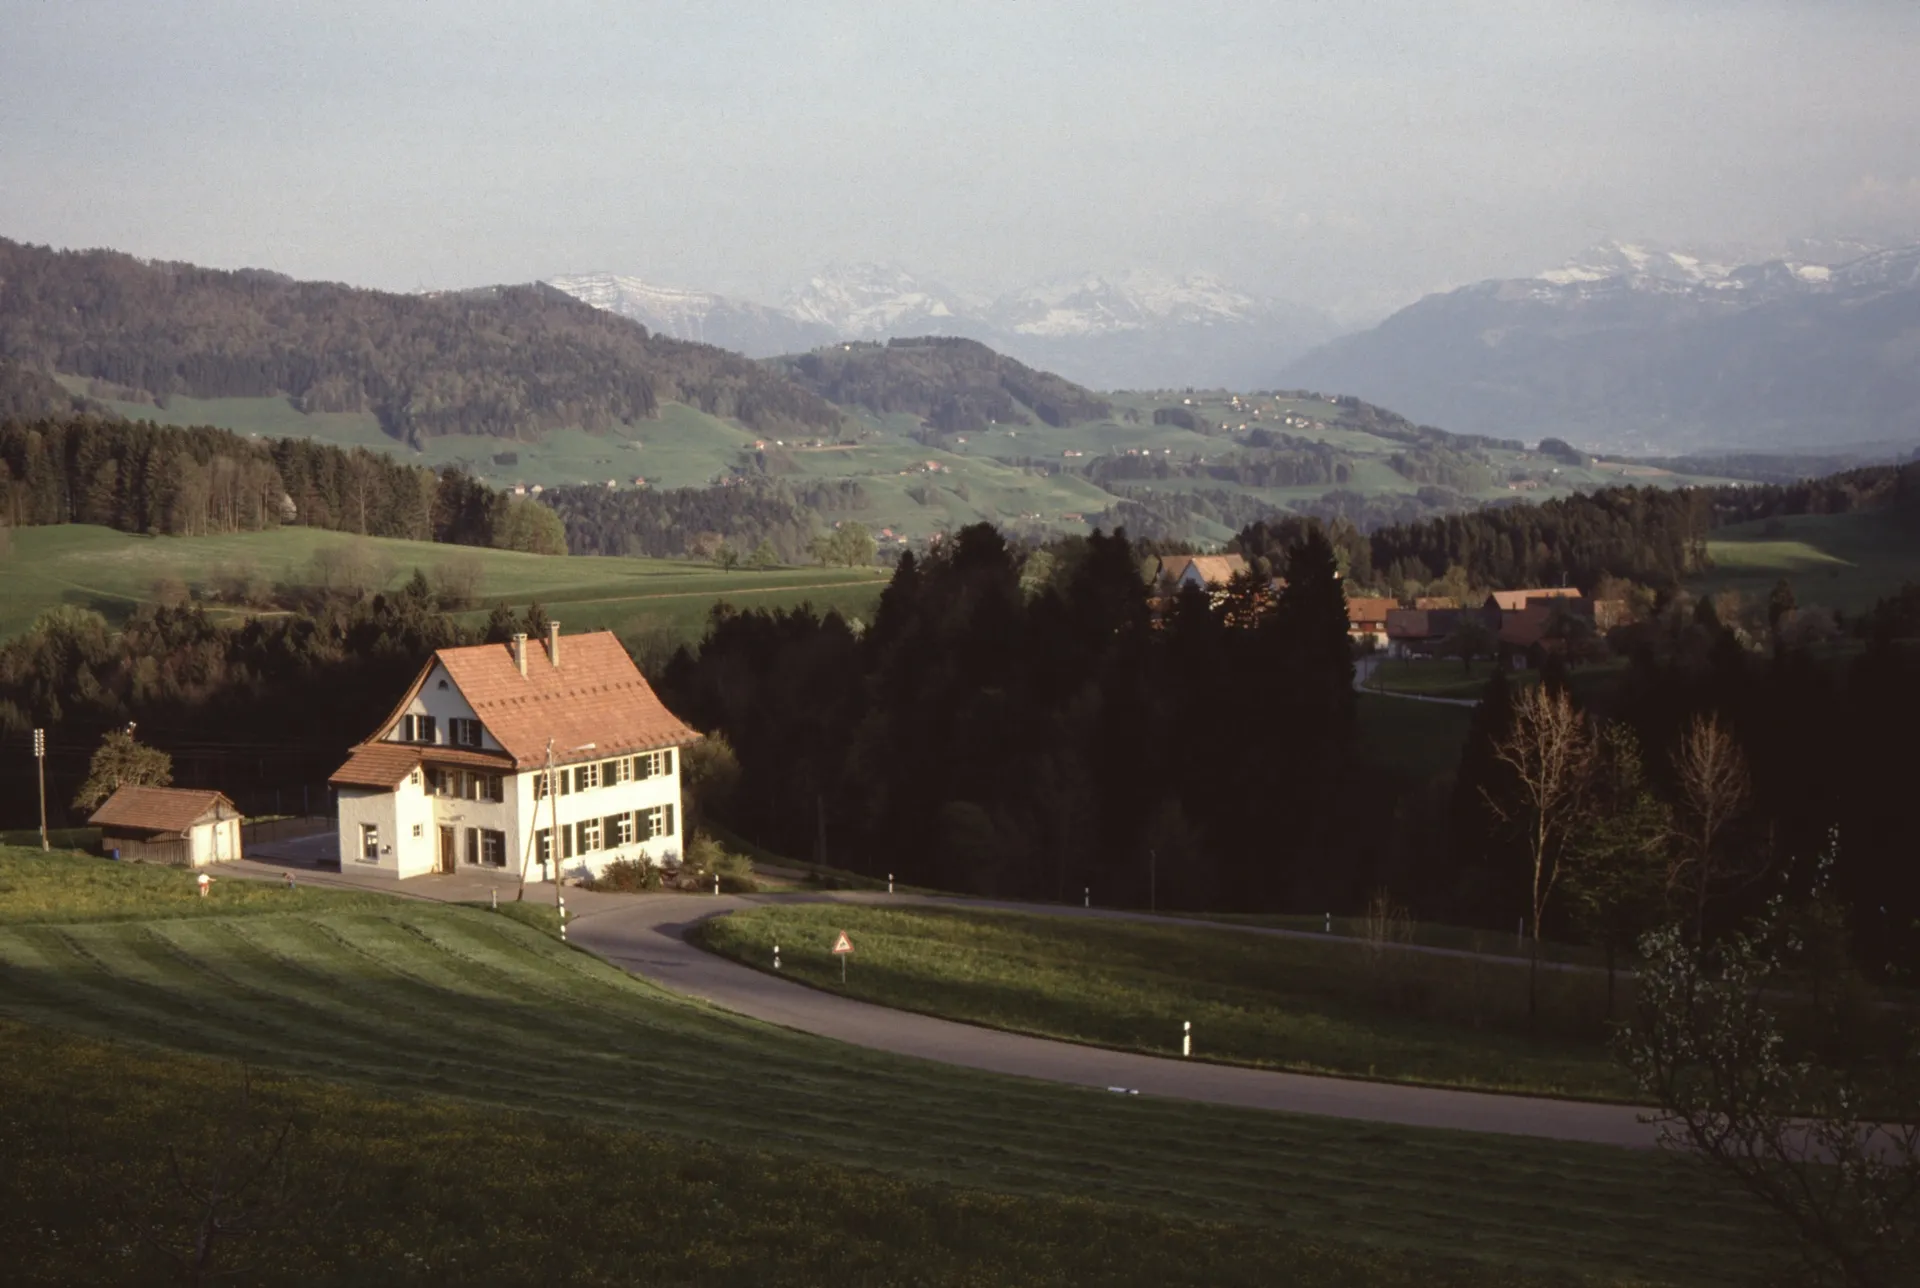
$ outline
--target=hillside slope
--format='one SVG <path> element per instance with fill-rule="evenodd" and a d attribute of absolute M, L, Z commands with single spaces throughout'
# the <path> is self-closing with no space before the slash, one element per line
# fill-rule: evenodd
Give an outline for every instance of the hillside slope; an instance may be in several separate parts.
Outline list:
<path fill-rule="evenodd" d="M 162 398 L 172 395 L 212 398 L 287 396 L 299 412 L 371 412 L 389 437 L 412 444 L 454 432 L 519 439 L 570 426 L 596 431 L 653 417 L 663 402 L 677 401 L 763 429 L 829 429 L 841 422 L 839 412 L 765 368 L 719 348 L 653 336 L 645 328 L 539 284 L 414 297 L 304 281 L 255 270 L 231 272 L 140 260 L 112 251 L 56 251 L 0 239 L 0 360 L 41 374 L 85 377 L 97 398 Z"/>
<path fill-rule="evenodd" d="M 985 429 L 989 423 L 1024 425 L 1038 421 L 1056 427 L 1111 416 L 1113 405 L 1095 393 L 1049 372 L 1037 371 L 972 340 L 931 336 L 837 345 L 771 361 L 770 365 L 820 396 L 842 406 L 862 408 L 880 415 L 907 413 L 921 417 L 936 431 L 951 433 Z"/>
<path fill-rule="evenodd" d="M 1672 254 L 1656 257 L 1630 247 L 1627 263 L 1569 268 L 1530 279 L 1484 282 L 1420 300 L 1368 331 L 1333 341 L 1284 368 L 1285 382 L 1346 390 L 1455 430 L 1524 438 L 1563 437 L 1590 448 L 1660 454 L 1741 447 L 1811 451 L 1920 440 L 1920 247 L 1881 252 L 1835 266 L 1781 260 L 1727 268 Z"/>

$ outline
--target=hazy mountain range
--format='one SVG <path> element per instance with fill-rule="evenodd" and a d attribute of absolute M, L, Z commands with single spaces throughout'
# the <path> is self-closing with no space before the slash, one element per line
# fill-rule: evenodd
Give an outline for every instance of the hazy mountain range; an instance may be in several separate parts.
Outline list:
<path fill-rule="evenodd" d="M 1799 243 L 1785 256 L 1754 260 L 1611 242 L 1536 277 L 1487 281 L 1424 298 L 1365 331 L 1339 338 L 1273 371 L 1278 384 L 1352 393 L 1450 430 L 1532 440 L 1554 435 L 1593 449 L 1658 453 L 1734 448 L 1817 450 L 1920 442 L 1920 245 L 1878 250 L 1855 243 Z"/>
<path fill-rule="evenodd" d="M 720 345 L 758 358 L 800 352 L 839 340 L 945 335 L 976 339 L 1023 362 L 1095 388 L 1218 387 L 1245 389 L 1266 383 L 1277 367 L 1336 333 L 1332 321 L 1316 310 L 1251 295 L 1204 275 L 1176 277 L 1139 273 L 1110 277 L 1086 275 L 1041 282 L 990 300 L 973 298 L 892 267 L 858 263 L 831 267 L 812 277 L 773 306 L 711 293 L 660 286 L 635 277 L 608 273 L 554 277 L 548 283 L 598 307 L 621 313 L 662 334 Z"/>

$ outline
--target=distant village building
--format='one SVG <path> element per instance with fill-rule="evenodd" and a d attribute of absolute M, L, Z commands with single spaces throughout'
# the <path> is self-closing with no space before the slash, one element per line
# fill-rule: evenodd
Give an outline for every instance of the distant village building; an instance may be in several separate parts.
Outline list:
<path fill-rule="evenodd" d="M 1163 556 L 1160 561 L 1158 577 L 1170 584 L 1172 592 L 1176 594 L 1188 584 L 1204 589 L 1223 589 L 1235 576 L 1248 571 L 1248 563 L 1239 553 L 1213 556 Z"/>
<path fill-rule="evenodd" d="M 219 791 L 149 786 L 124 786 L 117 789 L 88 819 L 89 825 L 101 828 L 103 850 L 120 858 L 196 866 L 242 858 L 241 813 L 231 800 Z"/>
<path fill-rule="evenodd" d="M 1399 607 L 1395 599 L 1383 597 L 1361 597 L 1347 599 L 1349 638 L 1357 643 L 1369 642 L 1375 647 L 1385 647 L 1388 642 L 1386 626 L 1388 614 Z"/>
<path fill-rule="evenodd" d="M 566 637 L 551 623 L 544 645 L 517 634 L 511 642 L 438 650 L 389 716 L 329 779 L 339 793 L 339 845 L 342 870 L 367 869 L 405 878 L 472 867 L 523 871 L 535 880 L 600 874 L 616 858 L 661 863 L 681 850 L 680 750 L 701 737 L 666 710 L 614 635 L 605 631 Z"/>

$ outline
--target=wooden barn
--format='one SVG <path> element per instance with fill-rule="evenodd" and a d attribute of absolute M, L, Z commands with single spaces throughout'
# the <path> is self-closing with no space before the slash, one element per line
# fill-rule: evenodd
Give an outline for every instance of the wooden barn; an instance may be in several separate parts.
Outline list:
<path fill-rule="evenodd" d="M 160 862 L 193 867 L 242 858 L 241 833 L 242 815 L 232 801 L 216 790 L 123 785 L 90 816 L 88 823 L 101 829 L 103 851 L 124 860 Z"/>

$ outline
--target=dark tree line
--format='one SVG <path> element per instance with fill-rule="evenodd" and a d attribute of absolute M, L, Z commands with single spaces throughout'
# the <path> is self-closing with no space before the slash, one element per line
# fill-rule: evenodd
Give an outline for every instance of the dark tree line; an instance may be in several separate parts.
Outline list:
<path fill-rule="evenodd" d="M 254 530 L 294 524 L 369 535 L 480 545 L 493 544 L 508 500 L 457 469 L 435 473 L 382 454 L 298 439 L 262 440 L 208 427 L 177 428 L 84 417 L 0 424 L 0 522 L 18 526 L 69 523 L 99 524 L 130 532 L 175 535 Z"/>
<path fill-rule="evenodd" d="M 1714 844 L 1722 870 L 1701 887 L 1701 927 L 1708 935 L 1733 928 L 1782 888 L 1801 890 L 1834 831 L 1839 838 L 1832 874 L 1835 894 L 1845 906 L 1853 949 L 1876 970 L 1888 963 L 1920 964 L 1920 870 L 1912 863 L 1911 785 L 1920 779 L 1920 749 L 1899 733 L 1920 719 L 1920 621 L 1905 641 L 1881 634 L 1850 660 L 1783 644 L 1767 654 L 1749 651 L 1708 608 L 1667 616 L 1641 635 L 1622 685 L 1572 685 L 1574 702 L 1596 719 L 1627 727 L 1642 752 L 1648 788 L 1686 825 L 1687 785 L 1682 768 L 1682 742 L 1699 719 L 1713 718 L 1734 746 L 1743 784 Z M 1505 677 L 1496 673 L 1474 718 L 1445 811 L 1445 841 L 1398 875 L 1399 885 L 1440 916 L 1510 927 L 1522 901 L 1514 837 L 1485 808 L 1511 786 L 1492 749 L 1511 727 L 1513 701 Z M 1551 668 L 1544 682 L 1564 686 L 1568 677 Z"/>
<path fill-rule="evenodd" d="M 1502 587 L 1576 585 L 1589 590 L 1608 574 L 1660 589 L 1672 588 L 1708 566 L 1706 544 L 1711 531 L 1719 525 L 1785 515 L 1836 513 L 1891 504 L 1903 513 L 1920 513 L 1920 465 L 1877 467 L 1795 484 L 1707 489 L 1612 488 L 1537 503 L 1490 507 L 1364 531 L 1364 516 L 1338 539 L 1343 566 L 1358 583 L 1397 585 L 1435 580 L 1457 565 L 1473 585 Z M 1229 546 L 1252 559 L 1277 556 L 1312 520 L 1306 515 L 1253 522 Z"/>
<path fill-rule="evenodd" d="M 273 807 L 273 790 L 283 789 L 282 808 L 297 808 L 304 785 L 312 808 L 324 805 L 324 781 L 351 745 L 370 733 L 433 649 L 474 642 L 476 634 L 442 612 L 422 574 L 404 588 L 384 595 L 318 595 L 302 613 L 252 618 L 239 625 L 217 625 L 198 607 L 145 609 L 117 627 L 85 609 L 63 607 L 44 613 L 31 630 L 0 645 L 0 745 L 10 764 L 23 764 L 31 728 L 48 730 L 48 800 L 54 823 L 79 822 L 64 807 L 85 775 L 88 758 L 106 732 L 135 720 L 140 741 L 172 755 L 176 785 L 218 787 L 255 813 Z M 36 816 L 34 775 L 10 772 L 0 776 L 0 816 L 20 822 Z"/>
<path fill-rule="evenodd" d="M 730 822 L 760 842 L 799 855 L 823 851 L 833 863 L 956 889 L 1074 900 L 1089 886 L 1098 902 L 1269 909 L 1352 898 L 1337 803 L 1353 791 L 1353 698 L 1344 601 L 1328 543 L 1311 533 L 1287 556 L 1288 590 L 1276 598 L 1260 578 L 1245 577 L 1215 604 L 1195 590 L 1155 629 L 1135 547 L 1123 534 L 1096 535 L 1024 556 L 988 526 L 968 527 L 923 559 L 903 558 L 868 631 L 858 636 L 835 614 L 717 611 L 704 643 L 668 666 L 662 693 L 686 720 L 729 737 L 743 770 Z"/>
<path fill-rule="evenodd" d="M 0 239 L 0 360 L 98 381 L 100 396 L 139 399 L 285 395 L 304 412 L 371 412 L 402 442 L 455 432 L 527 439 L 569 425 L 597 431 L 655 416 L 662 402 L 681 401 L 760 429 L 836 430 L 842 413 L 761 365 L 718 348 L 658 337 L 632 322 L 538 284 L 426 295 L 402 295 L 308 282 L 256 270 L 229 272 L 155 262 L 107 251 L 61 252 Z"/>
<path fill-rule="evenodd" d="M 751 549 L 766 540 L 785 563 L 806 562 L 817 523 L 815 509 L 787 483 L 752 482 L 713 488 L 623 491 L 583 486 L 554 490 L 545 497 L 564 521 L 569 553 L 662 557 L 679 557 L 724 542 L 738 549 Z M 848 501 L 846 493 L 815 488 L 805 490 L 810 500 Z"/>
<path fill-rule="evenodd" d="M 1162 455 L 1116 455 L 1096 457 L 1085 466 L 1086 477 L 1100 485 L 1120 481 L 1164 481 L 1178 479 L 1203 479 L 1260 488 L 1310 486 L 1349 482 L 1351 475 L 1351 460 L 1329 445 L 1298 440 L 1284 448 L 1238 450 L 1203 460 Z"/>
<path fill-rule="evenodd" d="M 774 365 L 802 385 L 835 404 L 862 407 L 879 414 L 906 413 L 921 417 L 937 433 L 962 433 L 982 431 L 991 423 L 1026 425 L 1037 419 L 1053 427 L 1111 416 L 1112 406 L 1097 394 L 1051 373 L 1034 370 L 971 340 L 951 337 L 921 337 L 829 346 L 803 355 L 773 360 Z"/>

